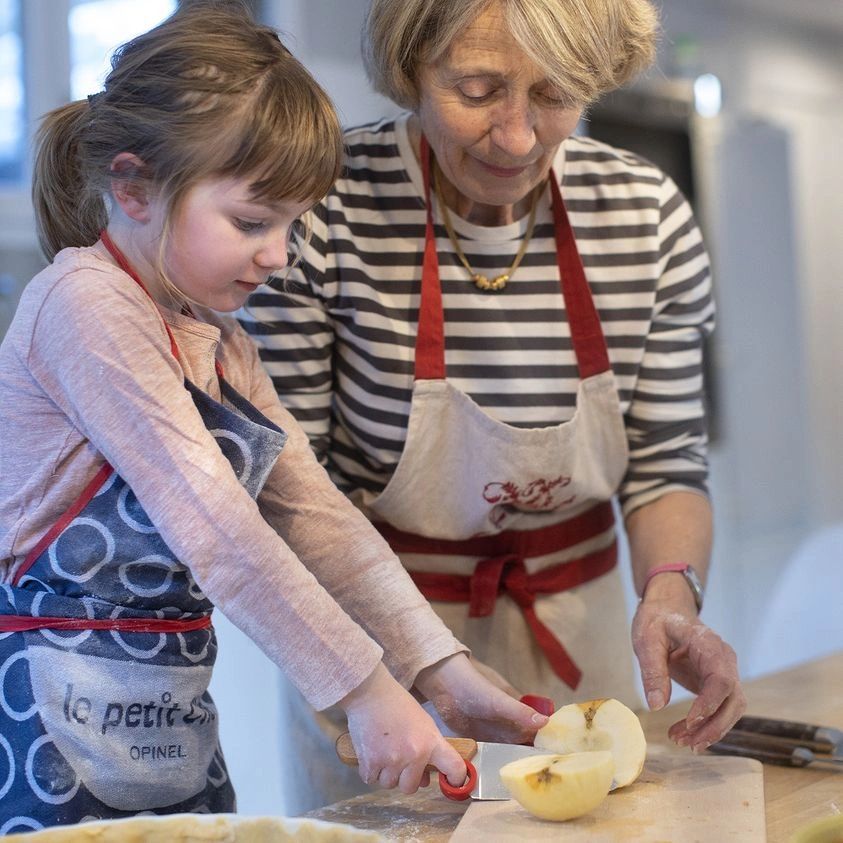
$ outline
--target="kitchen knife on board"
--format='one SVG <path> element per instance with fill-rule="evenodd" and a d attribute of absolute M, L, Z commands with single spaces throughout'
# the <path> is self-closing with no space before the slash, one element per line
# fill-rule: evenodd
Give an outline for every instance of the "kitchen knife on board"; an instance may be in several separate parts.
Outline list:
<path fill-rule="evenodd" d="M 731 732 L 750 733 L 793 742 L 810 750 L 815 753 L 843 756 L 843 731 L 833 728 L 799 722 L 752 716 L 743 716 L 736 723 Z"/>
<path fill-rule="evenodd" d="M 811 765 L 826 764 L 843 768 L 843 731 L 817 725 L 758 717 L 746 716 L 739 719 L 733 728 L 720 740 L 709 747 L 709 751 L 718 754 L 754 758 L 764 763 L 794 767 L 806 767 Z"/>

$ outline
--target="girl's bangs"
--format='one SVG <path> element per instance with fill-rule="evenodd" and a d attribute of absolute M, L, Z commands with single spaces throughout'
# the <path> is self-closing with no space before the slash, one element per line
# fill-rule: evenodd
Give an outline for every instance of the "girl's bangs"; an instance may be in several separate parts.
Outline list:
<path fill-rule="evenodd" d="M 294 94 L 289 87 L 282 94 L 266 85 L 263 97 L 257 97 L 242 114 L 242 118 L 232 145 L 233 151 L 223 168 L 223 172 L 234 176 L 251 178 L 255 198 L 273 201 L 289 199 L 302 202 L 318 200 L 329 191 L 339 174 L 342 164 L 342 134 L 333 106 L 321 89 L 308 89 L 303 85 Z"/>

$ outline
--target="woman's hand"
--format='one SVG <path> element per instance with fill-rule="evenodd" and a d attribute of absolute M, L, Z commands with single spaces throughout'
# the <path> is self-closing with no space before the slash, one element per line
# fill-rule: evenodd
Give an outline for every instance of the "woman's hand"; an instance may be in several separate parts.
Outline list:
<path fill-rule="evenodd" d="M 457 735 L 501 742 L 520 743 L 532 740 L 537 730 L 547 722 L 548 718 L 522 703 L 487 678 L 478 670 L 463 652 L 449 657 L 421 671 L 416 679 L 415 686 L 435 707 L 445 724 Z M 512 689 L 497 673 L 493 672 L 507 688 Z"/>
<path fill-rule="evenodd" d="M 668 731 L 668 736 L 678 744 L 700 751 L 721 738 L 734 724 L 746 708 L 746 700 L 740 685 L 735 652 L 716 633 L 700 621 L 686 584 L 680 583 L 687 599 L 684 603 L 665 595 L 651 597 L 649 588 L 645 598 L 639 605 L 632 623 L 632 644 L 639 662 L 644 689 L 649 707 L 655 711 L 669 703 L 672 679 L 697 695 L 685 718 L 673 724 Z"/>
<path fill-rule="evenodd" d="M 677 743 L 699 751 L 721 738 L 734 724 L 745 709 L 746 701 L 739 682 L 735 652 L 698 618 L 693 594 L 681 573 L 665 572 L 647 581 L 647 571 L 676 559 L 689 562 L 704 576 L 711 550 L 712 517 L 710 505 L 704 496 L 690 492 L 670 492 L 632 512 L 625 520 L 636 585 L 645 592 L 632 623 L 632 643 L 639 662 L 648 705 L 653 710 L 662 709 L 670 700 L 671 678 L 697 695 L 686 717 L 671 726 L 667 734 Z"/>
<path fill-rule="evenodd" d="M 359 773 L 364 782 L 386 788 L 397 788 L 409 795 L 429 783 L 431 778 L 425 768 L 430 764 L 445 774 L 452 785 L 459 786 L 465 782 L 466 764 L 439 732 L 433 720 L 412 697 L 389 673 L 381 663 L 375 671 L 360 685 L 339 702 L 348 717 L 348 727 L 359 762 Z"/>

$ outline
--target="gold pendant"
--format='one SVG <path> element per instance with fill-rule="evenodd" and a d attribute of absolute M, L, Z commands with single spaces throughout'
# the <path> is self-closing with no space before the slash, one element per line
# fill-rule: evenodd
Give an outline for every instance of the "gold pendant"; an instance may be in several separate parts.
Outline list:
<path fill-rule="evenodd" d="M 508 281 L 510 276 L 507 274 L 503 274 L 494 278 L 490 281 L 487 276 L 475 272 L 472 276 L 472 280 L 479 289 L 485 291 L 499 291 L 503 289 Z"/>

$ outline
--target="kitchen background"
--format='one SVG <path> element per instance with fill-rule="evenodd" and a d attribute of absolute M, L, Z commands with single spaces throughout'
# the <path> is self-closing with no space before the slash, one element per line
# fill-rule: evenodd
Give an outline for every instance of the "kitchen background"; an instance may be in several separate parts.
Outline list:
<path fill-rule="evenodd" d="M 839 429 L 843 419 L 843 131 L 843 0 L 661 0 L 664 32 L 658 67 L 628 90 L 597 106 L 580 130 L 636 149 L 668 170 L 692 198 L 713 256 L 719 327 L 709 349 L 708 390 L 714 426 L 711 459 L 717 536 L 704 618 L 737 649 L 743 674 L 750 677 L 843 647 L 843 442 Z M 63 102 L 100 90 L 105 57 L 116 44 L 158 22 L 174 5 L 174 0 L 0 0 L 0 337 L 7 326 L 24 283 L 44 264 L 36 244 L 28 190 L 28 144 L 39 114 Z M 271 662 L 218 613 L 220 656 L 212 690 L 220 708 L 222 740 L 243 813 L 283 813 L 280 713 L 287 686 Z M 359 60 L 358 41 L 367 0 L 255 0 L 256 13 L 287 34 L 286 43 L 325 85 L 348 126 L 396 112 L 395 106 L 370 92 Z M 630 611 L 636 598 L 629 585 Z"/>

